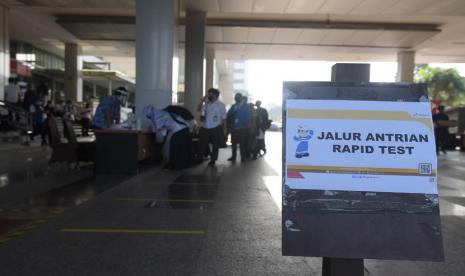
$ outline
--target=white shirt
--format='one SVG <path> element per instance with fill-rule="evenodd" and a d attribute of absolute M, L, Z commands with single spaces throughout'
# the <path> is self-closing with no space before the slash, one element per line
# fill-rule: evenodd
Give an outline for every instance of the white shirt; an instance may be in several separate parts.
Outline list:
<path fill-rule="evenodd" d="M 11 103 L 19 103 L 20 91 L 21 93 L 19 85 L 13 83 L 9 83 L 5 88 L 5 98 L 6 102 Z"/>
<path fill-rule="evenodd" d="M 188 127 L 186 122 L 179 116 L 172 114 L 173 118 L 167 111 L 157 111 L 156 116 L 151 119 L 153 125 L 155 129 L 157 139 L 162 139 L 169 133 L 174 134 L 183 129 Z M 174 116 L 178 122 L 173 119 Z M 157 140 L 160 142 L 163 140 Z"/>
<path fill-rule="evenodd" d="M 203 127 L 207 129 L 211 129 L 217 127 L 222 124 L 223 120 L 226 119 L 226 110 L 225 106 L 221 101 L 217 100 L 213 102 L 208 102 L 205 106 L 205 119 Z"/>

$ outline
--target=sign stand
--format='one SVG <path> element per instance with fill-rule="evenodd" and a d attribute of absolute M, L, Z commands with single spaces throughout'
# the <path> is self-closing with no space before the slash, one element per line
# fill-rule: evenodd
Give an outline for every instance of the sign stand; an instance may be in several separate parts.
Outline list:
<path fill-rule="evenodd" d="M 334 258 L 330 258 L 324 257 L 323 260 L 322 272 L 322 276 L 337 276 L 341 275 L 348 276 L 364 276 L 364 266 L 363 259 L 352 259 Z"/>
<path fill-rule="evenodd" d="M 369 82 L 369 64 L 337 64 L 333 69 L 332 82 L 283 82 L 283 151 L 282 252 L 284 256 L 299 256 L 322 257 L 322 276 L 364 276 L 364 259 L 431 261 L 444 261 L 437 186 L 437 163 L 435 150 L 433 125 L 426 84 L 393 84 Z"/>
<path fill-rule="evenodd" d="M 363 259 L 330 258 L 324 256 L 322 262 L 322 276 L 364 276 L 364 263 Z M 332 66 L 331 81 L 335 82 L 340 81 L 369 82 L 370 74 L 370 64 L 347 64 L 339 63 Z"/>

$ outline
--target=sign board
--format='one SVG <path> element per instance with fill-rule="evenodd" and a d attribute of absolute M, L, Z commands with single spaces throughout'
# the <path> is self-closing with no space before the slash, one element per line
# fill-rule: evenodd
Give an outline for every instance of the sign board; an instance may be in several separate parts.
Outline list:
<path fill-rule="evenodd" d="M 431 118 L 430 104 L 426 102 L 391 102 L 319 100 L 288 100 L 287 104 L 286 133 L 286 182 L 291 189 L 385 192 L 437 194 L 436 173 L 436 158 L 433 125 Z"/>
<path fill-rule="evenodd" d="M 443 256 L 437 189 L 437 165 L 433 125 L 431 117 L 431 106 L 427 99 L 425 87 L 420 85 L 403 85 L 295 82 L 285 82 L 284 87 L 284 97 L 283 169 L 283 254 L 288 255 L 351 258 L 403 259 L 424 260 L 442 260 Z"/>

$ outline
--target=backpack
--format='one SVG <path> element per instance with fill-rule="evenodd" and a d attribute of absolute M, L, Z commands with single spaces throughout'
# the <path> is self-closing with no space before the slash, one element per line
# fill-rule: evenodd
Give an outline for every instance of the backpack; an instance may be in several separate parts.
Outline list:
<path fill-rule="evenodd" d="M 183 107 L 174 105 L 170 105 L 163 109 L 163 110 L 168 112 L 169 113 L 175 114 L 179 116 L 183 119 L 187 121 L 189 121 L 193 119 L 194 117 L 191 112 L 187 109 Z"/>
<path fill-rule="evenodd" d="M 265 127 L 267 130 L 270 129 L 271 125 L 273 121 L 274 120 L 267 120 L 266 124 L 265 122 Z"/>

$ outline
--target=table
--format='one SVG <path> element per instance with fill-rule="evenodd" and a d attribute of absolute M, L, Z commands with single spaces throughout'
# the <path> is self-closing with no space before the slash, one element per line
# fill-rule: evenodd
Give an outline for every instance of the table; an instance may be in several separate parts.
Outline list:
<path fill-rule="evenodd" d="M 103 130 L 95 130 L 96 140 L 96 173 L 123 174 L 137 174 L 139 170 L 139 162 L 151 158 L 154 152 L 155 134 L 147 131 L 133 130 L 120 130 L 107 129 Z"/>

